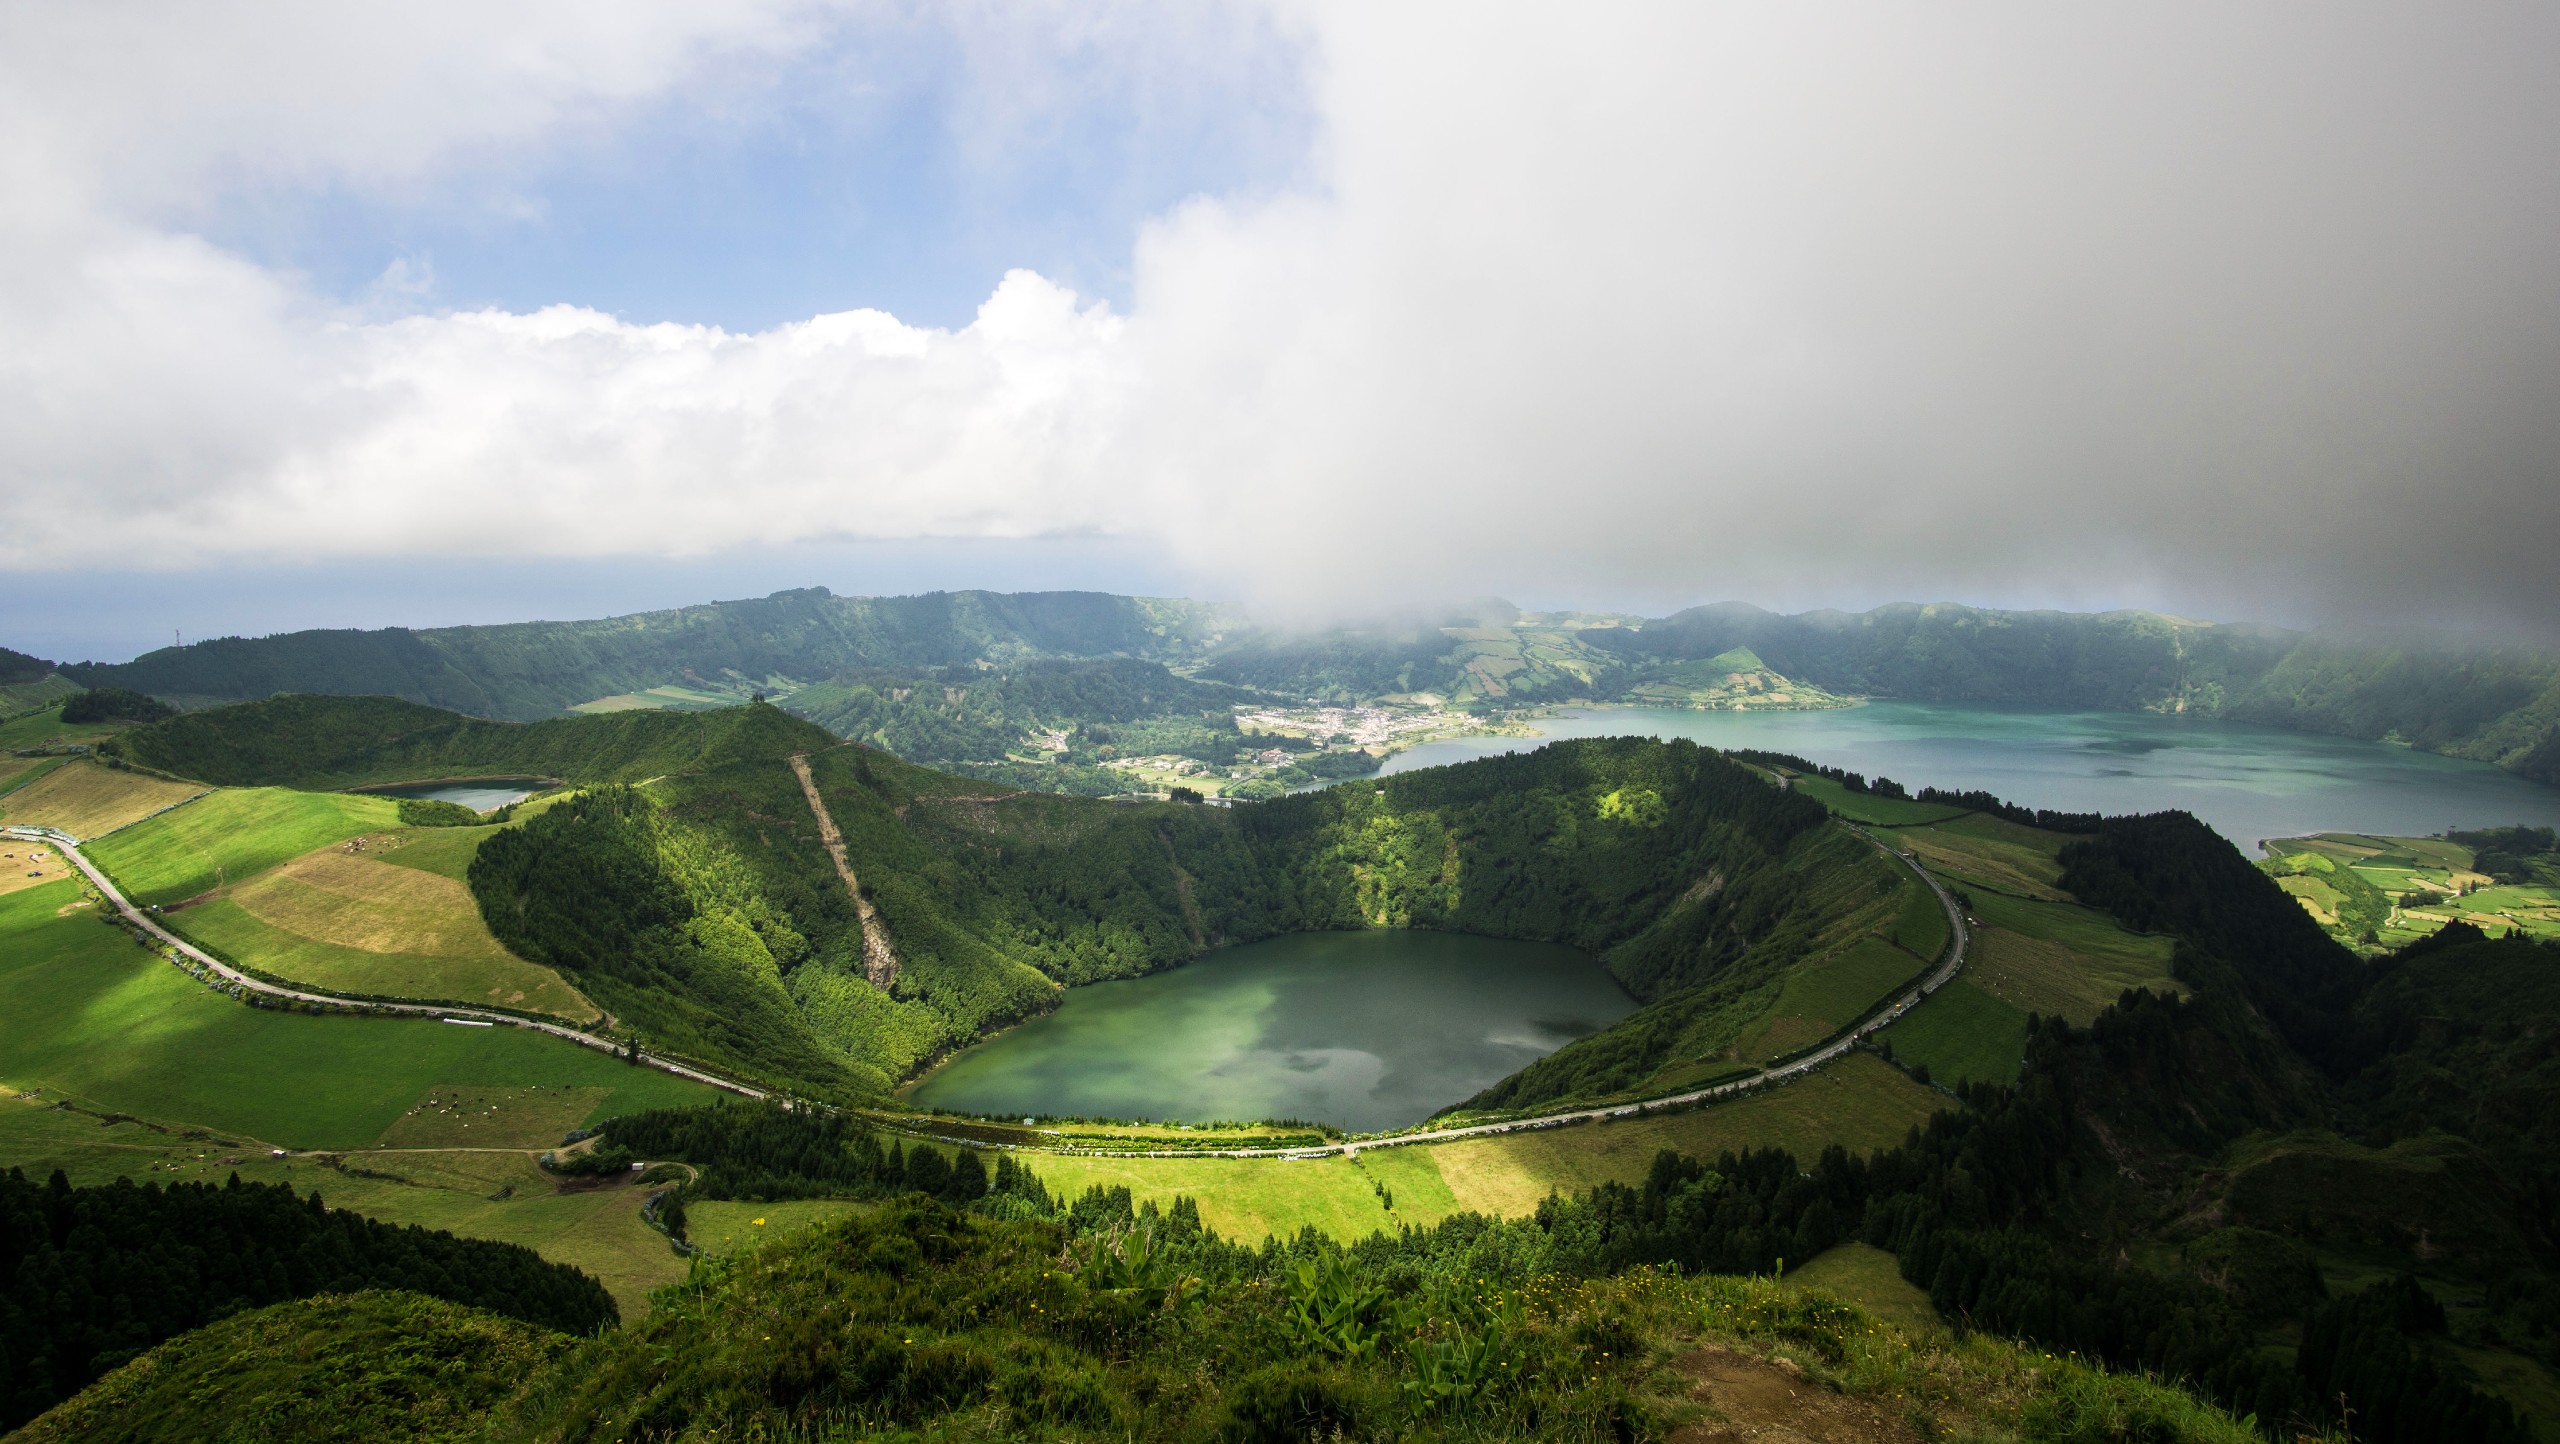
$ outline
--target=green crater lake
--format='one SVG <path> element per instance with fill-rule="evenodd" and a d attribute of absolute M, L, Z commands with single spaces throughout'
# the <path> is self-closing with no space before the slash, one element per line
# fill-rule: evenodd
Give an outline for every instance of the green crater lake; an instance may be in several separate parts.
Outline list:
<path fill-rule="evenodd" d="M 1566 1043 L 1625 1018 L 1637 1005 L 1594 960 L 1565 947 L 1438 933 L 1390 930 L 1301 934 L 1230 948 L 1168 972 L 1070 989 L 1055 1011 L 959 1053 L 908 1092 L 908 1101 L 921 1106 L 996 1116 L 1136 1118 L 1190 1122 L 1296 1117 L 1365 1132 L 1412 1124 L 1464 1099 Z"/>

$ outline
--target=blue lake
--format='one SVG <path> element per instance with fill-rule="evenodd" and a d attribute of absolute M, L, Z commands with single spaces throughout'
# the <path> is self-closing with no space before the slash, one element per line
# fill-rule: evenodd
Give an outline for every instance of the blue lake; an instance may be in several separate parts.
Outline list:
<path fill-rule="evenodd" d="M 1539 746 L 1549 739 L 1617 735 L 1688 738 L 1713 747 L 1767 749 L 1894 780 L 1910 788 L 1984 789 L 2020 805 L 2086 812 L 2190 811 L 2253 854 L 2257 840 L 2329 830 L 2429 836 L 2451 828 L 2507 824 L 2560 825 L 2560 790 L 2488 766 L 2388 745 L 2192 717 L 1890 701 L 1828 711 L 1747 713 L 1617 707 L 1575 710 L 1536 722 L 1541 738 L 1472 737 L 1424 744 L 1390 759 L 1381 770 L 1389 774 Z"/>
<path fill-rule="evenodd" d="M 484 812 L 522 800 L 553 784 L 545 778 L 485 778 L 368 789 L 369 795 L 450 802 Z"/>

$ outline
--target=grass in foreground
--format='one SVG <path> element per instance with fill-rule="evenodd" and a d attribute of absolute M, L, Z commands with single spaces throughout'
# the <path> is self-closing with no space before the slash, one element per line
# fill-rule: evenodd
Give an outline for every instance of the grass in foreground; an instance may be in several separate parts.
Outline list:
<path fill-rule="evenodd" d="M 466 1418 L 490 1441 L 844 1439 L 1276 1441 L 1334 1437 L 1436 1440 L 1794 1437 L 1881 1444 L 1953 1435 L 1992 1442 L 2140 1439 L 2160 1444 L 2245 1444 L 2247 1427 L 2173 1388 L 1982 1338 L 1906 1332 L 1822 1291 L 1749 1278 L 1675 1277 L 1648 1270 L 1588 1281 L 1484 1262 L 1424 1239 L 1347 1256 L 1310 1248 L 1275 1257 L 1228 1248 L 1170 1219 L 1097 1220 L 1079 1229 L 953 1213 L 916 1199 L 871 1206 L 696 1270 L 649 1318 L 568 1348 L 385 1296 L 280 1307 L 171 1343 L 39 1423 L 45 1438 L 200 1439 L 244 1417 L 291 1421 L 295 1441 L 462 1435 Z M 404 1392 L 419 1401 L 417 1425 L 377 1405 Z M 343 1344 L 313 1327 L 328 1317 Z M 1132 1222 L 1153 1246 L 1131 1247 Z"/>
<path fill-rule="evenodd" d="M 572 1345 L 571 1339 L 489 1313 L 410 1293 L 370 1292 L 293 1301 L 241 1314 L 172 1340 L 106 1377 L 12 1437 L 24 1444 L 139 1444 L 162 1439 L 199 1444 L 317 1444 L 321 1441 L 397 1439 L 436 1444 L 473 1438 L 486 1414 Z"/>
<path fill-rule="evenodd" d="M 0 1030 L 0 1082 L 58 1090 L 106 1110 L 174 1120 L 295 1147 L 358 1148 L 379 1136 L 432 1087 L 565 1085 L 611 1089 L 608 1111 L 709 1101 L 708 1088 L 525 1030 L 452 1026 L 432 1021 L 309 1015 L 251 1008 L 200 985 L 82 907 L 74 884 L 62 881 L 0 897 Z"/>
<path fill-rule="evenodd" d="M 201 787 L 113 769 L 80 759 L 54 769 L 0 797 L 0 823 L 47 826 L 83 839 L 101 837 L 205 791 Z"/>
<path fill-rule="evenodd" d="M 1896 1255 L 1860 1241 L 1841 1243 L 1799 1266 L 1789 1264 L 1782 1281 L 1792 1292 L 1821 1291 L 1846 1301 L 1914 1335 L 1944 1325 L 1925 1292 L 1902 1277 Z"/>

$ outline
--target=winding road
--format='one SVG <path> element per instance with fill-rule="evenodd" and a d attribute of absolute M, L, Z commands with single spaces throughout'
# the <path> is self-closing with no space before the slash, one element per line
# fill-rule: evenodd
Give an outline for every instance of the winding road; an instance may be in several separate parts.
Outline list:
<path fill-rule="evenodd" d="M 165 928 L 152 916 L 132 903 L 103 871 L 80 851 L 78 840 L 48 827 L 0 826 L 0 835 L 16 840 L 42 842 L 64 855 L 117 911 L 129 925 L 227 982 L 248 991 L 284 1000 L 363 1009 L 371 1012 L 522 1028 L 541 1032 L 584 1046 L 620 1056 L 623 1048 L 608 1039 L 562 1025 L 504 1013 L 467 1007 L 379 1001 L 285 987 L 248 975 L 199 949 Z M 764 1091 L 643 1051 L 637 1061 L 650 1067 L 746 1097 L 763 1099 Z"/>
<path fill-rule="evenodd" d="M 1089 1157 L 1268 1158 L 1303 1160 L 1352 1155 L 1370 1149 L 1424 1144 L 1618 1120 L 1733 1097 L 1800 1078 L 1846 1054 L 1949 981 L 1961 969 L 1971 940 L 1965 917 L 1947 890 L 1912 858 L 1853 823 L 1839 822 L 1911 872 L 1938 897 L 1952 931 L 1945 957 L 1903 995 L 1805 1055 L 1751 1077 L 1646 1100 L 1496 1122 L 1433 1129 L 1313 1147 L 1137 1150 L 1062 1148 L 1044 1150 Z M 524 1028 L 619 1056 L 622 1048 L 608 1039 L 559 1024 L 470 1007 L 376 1001 L 280 986 L 244 973 L 185 941 L 131 902 L 69 836 L 44 827 L 0 826 L 0 836 L 52 845 L 76 866 L 131 926 L 230 984 L 274 998 L 392 1014 Z M 768 1098 L 763 1090 L 643 1051 L 639 1063 L 748 1098 Z M 889 1126 L 938 1138 L 926 1129 L 882 1119 Z M 981 1149 L 987 1142 L 954 1137 L 943 1141 Z"/>

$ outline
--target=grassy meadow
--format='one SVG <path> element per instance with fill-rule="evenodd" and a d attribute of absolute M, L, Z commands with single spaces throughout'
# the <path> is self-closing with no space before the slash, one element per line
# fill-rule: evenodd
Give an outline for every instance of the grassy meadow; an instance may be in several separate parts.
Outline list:
<path fill-rule="evenodd" d="M 94 742 L 126 729 L 133 724 L 119 721 L 84 723 L 65 723 L 61 717 L 62 707 L 58 704 L 0 722 L 0 751 L 11 751 Z"/>
<path fill-rule="evenodd" d="M 2461 920 L 2496 936 L 2511 930 L 2546 940 L 2560 940 L 2560 888 L 2529 883 L 2501 884 L 2475 869 L 2472 850 L 2446 839 L 2331 833 L 2268 841 L 2269 860 L 2260 865 L 2278 873 L 2278 883 L 2304 903 L 2307 911 L 2340 941 L 2366 952 L 2399 948 L 2431 934 L 2449 921 Z M 2343 869 L 2381 893 L 2388 911 L 2369 942 L 2339 913 L 2353 884 L 2346 879 L 2326 880 L 2298 863 L 2306 855 L 2323 865 Z"/>
<path fill-rule="evenodd" d="M 424 868 L 397 866 L 387 856 L 353 855 L 331 846 L 288 862 L 164 918 L 168 926 L 224 956 L 278 977 L 345 993 L 497 1005 L 585 1022 L 599 1018 L 599 1011 L 556 971 L 514 957 L 491 934 L 462 882 Z"/>
<path fill-rule="evenodd" d="M 325 1017 L 251 1008 L 198 984 L 81 905 L 79 888 L 66 880 L 0 897 L 0 989 L 11 1002 L 0 1019 L 0 1083 L 68 1095 L 100 1109 L 186 1123 L 293 1148 L 357 1148 L 374 1141 L 435 1087 L 566 1085 L 610 1090 L 597 1112 L 710 1101 L 712 1090 L 560 1041 L 513 1028 L 458 1027 L 431 1020 Z"/>
<path fill-rule="evenodd" d="M 1877 1035 L 1901 1063 L 1926 1065 L 1933 1081 L 1950 1085 L 1962 1082 L 2014 1083 L 2020 1072 L 2027 1033 L 2028 1012 L 1981 989 L 1969 978 L 1960 975 Z"/>
<path fill-rule="evenodd" d="M 1810 774 L 1797 774 L 1793 781 L 1794 788 L 1826 806 L 1836 815 L 1864 824 L 1888 827 L 1903 827 L 1935 823 L 1966 816 L 1965 810 L 1940 804 L 1887 798 L 1852 791 L 1830 779 Z"/>
<path fill-rule="evenodd" d="M 397 803 L 385 798 L 273 788 L 224 789 L 97 844 L 89 854 L 137 904 L 171 904 L 231 884 L 323 847 L 372 831 L 398 827 Z"/>
<path fill-rule="evenodd" d="M 1856 1241 L 1840 1244 L 1799 1265 L 1790 1261 L 1780 1280 L 1790 1292 L 1821 1291 L 1849 1302 L 1914 1334 L 1945 1326 L 1926 1292 L 1902 1277 L 1895 1254 Z"/>
<path fill-rule="evenodd" d="M 2067 838 L 1985 814 L 1972 814 L 1934 825 L 1899 829 L 1893 835 L 1926 866 L 1954 886 L 2051 901 L 2068 900 L 2059 885 L 2061 870 L 2057 854 Z"/>
<path fill-rule="evenodd" d="M 1107 1158 L 1051 1154 L 1022 1157 L 1054 1192 L 1081 1193 L 1088 1185 L 1127 1186 L 1138 1201 L 1193 1196 L 1205 1223 L 1227 1236 L 1250 1241 L 1311 1227 L 1340 1238 L 1434 1221 L 1460 1210 L 1524 1216 L 1553 1191 L 1572 1193 L 1603 1181 L 1637 1182 L 1664 1147 L 1712 1158 L 1724 1150 L 1781 1146 L 1808 1160 L 1834 1142 L 1861 1154 L 1892 1145 L 1953 1101 L 1869 1054 L 1854 1054 L 1801 1080 L 1691 1112 L 1422 1145 L 1365 1149 L 1350 1159 L 1334 1156 L 1311 1160 Z"/>
<path fill-rule="evenodd" d="M 184 802 L 204 791 L 202 787 L 109 768 L 84 759 L 58 766 L 0 797 L 0 823 L 46 826 L 82 839 L 97 838 Z"/>
<path fill-rule="evenodd" d="M 1789 974 L 1767 1016 L 1744 1039 L 1740 1049 L 1745 1058 L 1766 1062 L 1823 1041 L 1852 1024 L 1918 978 L 1928 965 L 1922 957 L 1880 937 L 1867 937 L 1844 950 L 1801 967 Z M 1945 925 L 1940 911 L 1941 936 Z"/>
<path fill-rule="evenodd" d="M 66 763 L 69 759 L 58 756 L 30 756 L 0 755 L 0 797 L 34 781 Z"/>

